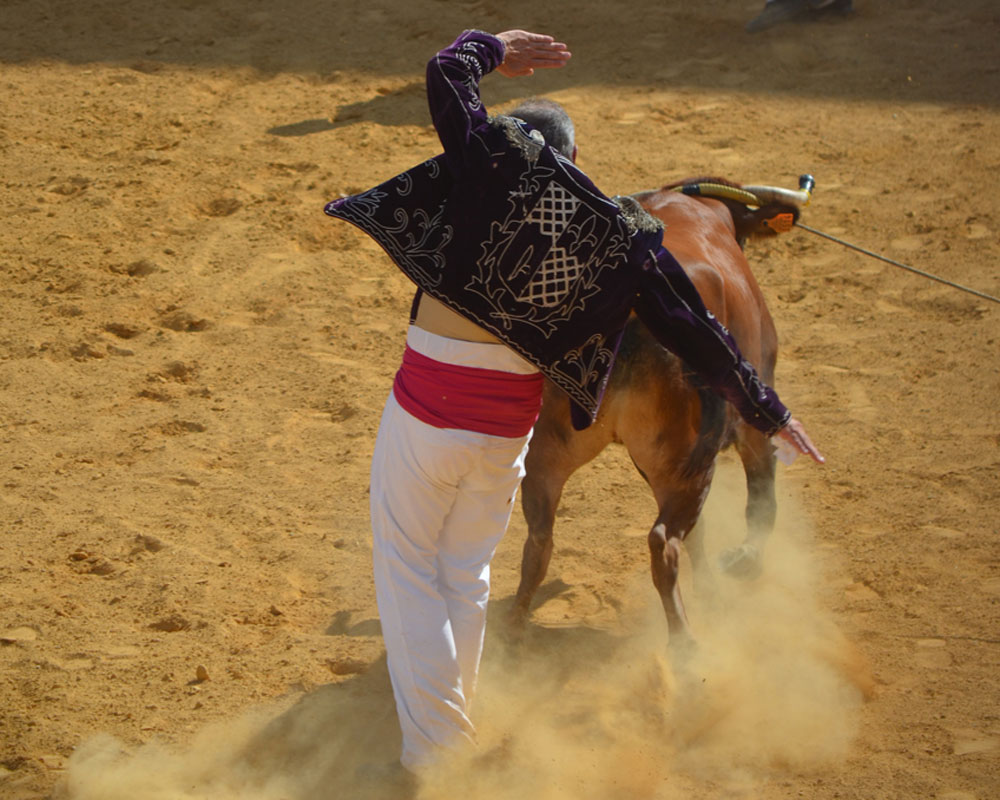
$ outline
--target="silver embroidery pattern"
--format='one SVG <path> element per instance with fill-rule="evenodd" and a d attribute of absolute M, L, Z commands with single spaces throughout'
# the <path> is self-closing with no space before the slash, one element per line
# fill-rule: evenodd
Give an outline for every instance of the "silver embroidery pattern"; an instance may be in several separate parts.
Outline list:
<path fill-rule="evenodd" d="M 503 115 L 492 117 L 488 120 L 490 125 L 503 131 L 507 139 L 514 147 L 518 149 L 529 164 L 534 165 L 545 145 L 545 139 L 539 131 L 533 130 L 528 134 L 522 127 L 523 122 L 516 118 Z"/>
<path fill-rule="evenodd" d="M 379 212 L 389 195 L 384 185 L 355 196 L 350 204 L 340 207 L 340 215 L 374 237 L 396 263 L 405 268 L 418 283 L 430 287 L 441 284 L 445 262 L 444 250 L 454 237 L 453 227 L 444 223 L 445 204 L 426 210 L 418 208 L 408 213 L 394 199 L 393 225 L 379 219 Z M 413 178 L 405 173 L 397 177 L 392 188 L 398 197 L 407 197 L 413 190 Z M 432 159 L 423 164 L 433 178 L 439 174 L 439 165 Z"/>
<path fill-rule="evenodd" d="M 662 221 L 647 212 L 633 196 L 618 196 L 611 198 L 619 207 L 632 235 L 639 231 L 650 233 L 662 230 L 664 226 Z"/>
<path fill-rule="evenodd" d="M 615 270 L 626 263 L 630 244 L 627 226 L 605 198 L 597 198 L 585 190 L 573 193 L 571 181 L 547 180 L 555 172 L 549 167 L 528 167 L 518 180 L 518 191 L 510 192 L 508 214 L 504 220 L 493 224 L 466 288 L 487 301 L 492 324 L 507 332 L 518 326 L 528 326 L 547 339 L 576 313 L 585 310 L 589 299 L 599 292 L 600 275 L 606 270 Z"/>
<path fill-rule="evenodd" d="M 466 66 L 466 75 L 463 81 L 463 86 L 466 91 L 466 101 L 469 109 L 476 112 L 483 106 L 479 93 L 479 85 L 483 77 L 482 66 L 482 56 L 480 51 L 484 49 L 480 43 L 474 42 L 466 42 L 456 51 L 456 57 Z"/>
<path fill-rule="evenodd" d="M 581 346 L 566 353 L 562 360 L 555 365 L 553 371 L 565 379 L 557 383 L 575 400 L 586 408 L 596 405 L 596 396 L 587 391 L 586 387 L 591 386 L 603 376 L 607 376 L 615 355 L 614 349 L 606 346 L 606 338 L 600 334 L 594 334 Z M 570 367 L 575 368 L 575 372 L 569 372 Z"/>
<path fill-rule="evenodd" d="M 555 306 L 567 296 L 573 283 L 578 279 L 585 266 L 559 243 L 560 236 L 581 203 L 560 186 L 551 182 L 525 222 L 536 226 L 541 234 L 549 238 L 550 246 L 547 256 L 517 299 L 530 304 L 545 307 Z"/>

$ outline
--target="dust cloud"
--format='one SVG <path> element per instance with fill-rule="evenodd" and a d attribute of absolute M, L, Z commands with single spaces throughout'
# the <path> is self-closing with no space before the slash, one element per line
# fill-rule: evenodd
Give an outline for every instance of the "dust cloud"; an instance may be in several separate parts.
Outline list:
<path fill-rule="evenodd" d="M 720 469 L 704 514 L 703 534 L 708 563 L 692 577 L 692 564 L 684 562 L 683 592 L 698 645 L 693 653 L 670 654 L 663 612 L 645 569 L 637 569 L 633 583 L 624 591 L 616 629 L 557 628 L 534 631 L 527 647 L 489 652 L 480 691 L 481 743 L 485 754 L 474 760 L 464 777 L 483 797 L 514 800 L 526 796 L 543 800 L 585 800 L 614 797 L 667 799 L 747 793 L 764 780 L 832 765 L 846 756 L 856 733 L 857 711 L 873 685 L 865 660 L 837 627 L 821 601 L 828 579 L 818 558 L 805 516 L 786 492 L 779 498 L 779 521 L 766 549 L 764 573 L 755 581 L 739 581 L 719 573 L 715 563 L 721 550 L 739 544 L 744 537 L 742 472 Z M 437 795 L 430 789 L 425 797 L 441 800 L 454 793 L 455 776 L 448 776 Z"/>
<path fill-rule="evenodd" d="M 698 646 L 684 655 L 670 652 L 662 609 L 641 564 L 618 598 L 618 624 L 599 628 L 583 624 L 544 628 L 535 624 L 515 643 L 503 638 L 492 618 L 475 712 L 480 729 L 480 748 L 422 783 L 418 800 L 441 800 L 466 795 L 486 800 L 593 800 L 620 797 L 666 800 L 749 793 L 761 782 L 828 766 L 845 757 L 856 733 L 857 711 L 872 683 L 863 660 L 836 625 L 820 599 L 827 581 L 813 545 L 808 524 L 791 497 L 781 496 L 778 526 L 768 543 L 763 574 L 754 581 L 734 580 L 716 569 L 717 554 L 743 540 L 743 492 L 738 471 L 720 470 L 705 512 L 704 540 L 709 562 L 697 571 L 685 560 L 683 590 Z M 151 744 L 130 752 L 107 736 L 82 745 L 71 760 L 57 800 L 202 800 L 313 800 L 324 797 L 369 800 L 407 796 L 366 768 L 391 762 L 398 754 L 399 738 L 384 660 L 363 675 L 309 693 L 287 708 L 271 708 L 205 729 L 184 749 Z"/>

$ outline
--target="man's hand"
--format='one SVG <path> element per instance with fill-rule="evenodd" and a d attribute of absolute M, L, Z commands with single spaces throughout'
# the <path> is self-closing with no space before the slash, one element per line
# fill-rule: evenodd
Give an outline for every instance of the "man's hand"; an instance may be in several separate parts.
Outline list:
<path fill-rule="evenodd" d="M 519 30 L 511 30 L 496 35 L 505 45 L 505 55 L 503 63 L 496 69 L 506 77 L 516 77 L 532 75 L 535 68 L 561 68 L 572 56 L 564 43 L 555 42 L 551 36 Z"/>
<path fill-rule="evenodd" d="M 825 459 L 815 446 L 806 432 L 803 425 L 794 417 L 775 435 L 791 445 L 797 452 L 810 456 L 816 463 L 825 463 Z"/>

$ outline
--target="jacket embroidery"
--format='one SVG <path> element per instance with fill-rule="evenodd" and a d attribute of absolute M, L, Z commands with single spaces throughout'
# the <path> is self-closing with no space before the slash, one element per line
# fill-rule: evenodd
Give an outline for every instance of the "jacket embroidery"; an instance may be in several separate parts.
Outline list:
<path fill-rule="evenodd" d="M 503 132 L 507 139 L 522 155 L 530 165 L 534 165 L 545 145 L 545 139 L 539 131 L 533 129 L 528 132 L 523 129 L 523 121 L 513 117 L 502 115 L 489 117 L 489 124 Z"/>
<path fill-rule="evenodd" d="M 647 212 L 634 197 L 618 195 L 612 198 L 619 208 L 631 234 L 641 231 L 645 233 L 651 233 L 663 230 L 664 226 L 662 221 Z"/>

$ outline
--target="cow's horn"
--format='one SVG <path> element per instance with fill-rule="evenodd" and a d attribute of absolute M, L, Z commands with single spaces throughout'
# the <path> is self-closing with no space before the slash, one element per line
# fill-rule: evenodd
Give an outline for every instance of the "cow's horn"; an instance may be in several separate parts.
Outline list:
<path fill-rule="evenodd" d="M 799 181 L 800 189 L 796 191 L 772 186 L 744 186 L 743 189 L 755 195 L 759 200 L 761 206 L 770 203 L 779 203 L 793 206 L 800 209 L 808 205 L 811 199 L 811 192 L 815 182 L 811 175 L 801 175 Z"/>
<path fill-rule="evenodd" d="M 689 195 L 728 199 L 754 206 L 761 205 L 757 196 L 746 188 L 740 188 L 724 184 L 709 182 L 700 182 L 702 183 L 687 184 L 675 189 Z"/>

